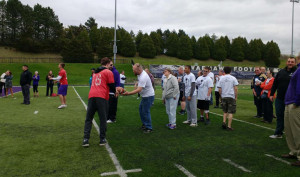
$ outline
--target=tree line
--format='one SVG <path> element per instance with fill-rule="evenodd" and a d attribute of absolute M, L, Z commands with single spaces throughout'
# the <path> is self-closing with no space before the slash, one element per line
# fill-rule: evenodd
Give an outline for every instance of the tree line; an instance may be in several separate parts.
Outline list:
<path fill-rule="evenodd" d="M 26 52 L 52 52 L 61 53 L 65 62 L 93 62 L 95 54 L 99 59 L 105 56 L 109 57 L 113 56 L 113 48 L 114 28 L 98 26 L 94 18 L 90 17 L 84 25 L 64 27 L 59 21 L 58 17 L 50 7 L 46 7 L 36 4 L 33 8 L 27 5 L 23 5 L 19 0 L 0 0 L 0 45 L 11 46 Z M 118 54 L 127 57 L 133 57 L 137 55 L 146 58 L 153 58 L 159 55 L 165 55 L 175 57 L 186 60 L 193 58 L 201 60 L 205 60 L 212 59 L 222 61 L 229 59 L 242 62 L 245 59 L 252 61 L 264 60 L 268 67 L 277 67 L 280 63 L 280 50 L 276 42 L 270 41 L 265 44 L 261 39 L 252 39 L 248 42 L 247 38 L 241 37 L 236 37 L 231 40 L 226 36 L 219 37 L 214 34 L 211 36 L 207 34 L 198 38 L 186 34 L 184 30 L 172 31 L 158 29 L 149 33 L 144 33 L 140 31 L 136 34 L 132 31 L 128 32 L 123 28 L 118 26 L 117 33 L 117 40 Z"/>

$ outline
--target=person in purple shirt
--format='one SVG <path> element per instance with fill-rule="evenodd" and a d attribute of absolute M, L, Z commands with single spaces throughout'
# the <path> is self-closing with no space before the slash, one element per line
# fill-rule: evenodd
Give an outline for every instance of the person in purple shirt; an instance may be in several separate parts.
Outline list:
<path fill-rule="evenodd" d="M 291 151 L 287 154 L 283 154 L 282 157 L 284 158 L 297 159 L 297 161 L 293 162 L 291 165 L 295 166 L 300 167 L 300 58 L 298 58 L 298 69 L 296 70 L 291 78 L 285 97 L 285 106 L 286 104 L 285 111 L 284 120 L 286 139 L 288 147 Z"/>
<path fill-rule="evenodd" d="M 35 70 L 35 75 L 32 77 L 33 81 L 33 89 L 34 97 L 38 97 L 39 96 L 38 92 L 38 88 L 40 77 L 37 70 L 36 72 Z"/>
<path fill-rule="evenodd" d="M 116 95 L 111 91 L 110 90 L 109 97 L 109 109 L 107 119 L 107 123 L 115 123 L 116 121 L 117 106 L 118 102 L 118 95 Z M 115 67 L 111 61 L 109 68 L 112 72 L 114 76 L 115 86 L 116 87 L 120 87 L 120 75 L 116 68 Z"/>

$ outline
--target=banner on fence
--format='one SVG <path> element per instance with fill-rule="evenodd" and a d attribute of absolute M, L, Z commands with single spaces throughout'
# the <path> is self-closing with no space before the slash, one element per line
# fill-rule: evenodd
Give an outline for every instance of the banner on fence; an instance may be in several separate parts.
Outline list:
<path fill-rule="evenodd" d="M 237 66 L 235 67 L 231 67 L 232 71 L 231 74 L 234 76 L 239 79 L 251 79 L 254 75 L 254 71 L 255 67 L 241 67 Z M 158 78 L 162 77 L 163 72 L 165 68 L 170 68 L 174 73 L 178 73 L 178 68 L 183 65 L 150 65 L 150 71 L 153 75 L 154 77 Z M 193 65 L 195 66 L 191 66 L 192 70 L 192 74 L 193 73 L 197 76 L 198 71 L 203 70 L 205 66 L 197 66 Z M 212 72 L 216 75 L 220 69 L 224 69 L 224 66 L 208 66 L 210 67 Z M 266 70 L 273 69 L 274 72 L 276 73 L 281 69 L 277 68 L 266 68 Z"/>

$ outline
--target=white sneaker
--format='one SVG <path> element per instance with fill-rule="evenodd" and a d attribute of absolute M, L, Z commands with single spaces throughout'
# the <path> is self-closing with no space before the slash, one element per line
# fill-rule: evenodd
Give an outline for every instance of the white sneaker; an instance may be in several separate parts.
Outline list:
<path fill-rule="evenodd" d="M 67 107 L 67 105 L 61 105 L 57 108 L 60 109 Z"/>
<path fill-rule="evenodd" d="M 199 126 L 195 123 L 191 123 L 190 126 L 192 127 L 196 127 Z"/>
<path fill-rule="evenodd" d="M 190 124 L 190 121 L 186 121 L 188 120 L 182 122 L 185 124 Z"/>
<path fill-rule="evenodd" d="M 113 121 L 109 120 L 107 120 L 107 123 L 113 123 Z"/>
<path fill-rule="evenodd" d="M 272 135 L 268 137 L 275 139 L 282 138 L 282 135 Z"/>

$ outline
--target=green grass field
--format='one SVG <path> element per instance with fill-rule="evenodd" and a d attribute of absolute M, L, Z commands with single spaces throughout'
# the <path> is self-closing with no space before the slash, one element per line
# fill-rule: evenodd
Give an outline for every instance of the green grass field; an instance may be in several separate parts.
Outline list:
<path fill-rule="evenodd" d="M 128 176 L 154 177 L 161 176 L 187 176 L 174 165 L 179 164 L 195 176 L 226 176 L 295 177 L 300 175 L 299 168 L 293 167 L 264 155 L 269 154 L 279 158 L 282 153 L 287 153 L 288 149 L 284 139 L 272 139 L 268 138 L 274 131 L 276 120 L 271 124 L 261 123 L 259 119 L 254 119 L 255 111 L 249 86 L 239 86 L 239 96 L 237 104 L 237 113 L 234 117 L 240 121 L 233 121 L 234 132 L 221 130 L 222 117 L 216 114 L 222 114 L 221 109 L 215 109 L 211 107 L 210 117 L 212 122 L 208 127 L 200 123 L 198 127 L 193 128 L 181 123 L 187 116 L 177 115 L 177 130 L 168 130 L 165 126 L 168 121 L 164 106 L 160 100 L 161 90 L 157 87 L 155 103 L 151 110 L 152 119 L 154 131 L 150 134 L 143 134 L 140 129 L 141 123 L 138 112 L 139 100 L 134 96 L 120 97 L 118 106 L 117 123 L 108 125 L 107 137 L 109 145 L 124 170 L 142 169 L 141 173 L 127 173 Z M 98 133 L 93 126 L 89 148 L 81 148 L 86 110 L 80 98 L 87 104 L 89 87 L 69 87 L 67 99 L 68 108 L 61 110 L 56 109 L 59 103 L 58 98 L 49 98 L 44 96 L 45 88 L 40 86 L 40 98 L 31 98 L 31 106 L 21 105 L 22 99 L 21 93 L 15 94 L 16 98 L 0 98 L 1 115 L 0 122 L 0 176 L 6 177 L 15 176 L 71 176 L 98 176 L 102 173 L 115 172 L 116 168 L 105 147 L 99 147 Z M 245 172 L 223 160 L 228 159 L 252 172 Z M 80 96 L 78 98 L 75 89 Z M 99 122 L 96 115 L 95 120 Z M 128 86 L 128 90 L 133 88 Z"/>

